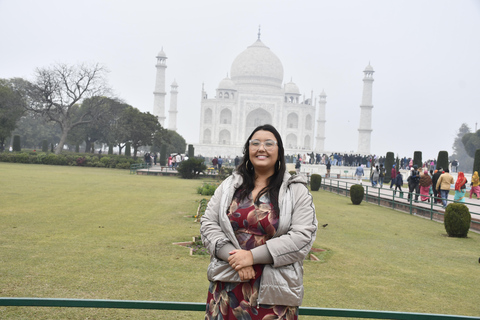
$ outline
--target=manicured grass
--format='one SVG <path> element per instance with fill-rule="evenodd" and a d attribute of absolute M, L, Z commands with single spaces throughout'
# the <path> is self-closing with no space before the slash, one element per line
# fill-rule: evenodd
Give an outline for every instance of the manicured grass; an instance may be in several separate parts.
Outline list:
<path fill-rule="evenodd" d="M 204 302 L 207 294 L 206 268 L 210 259 L 206 256 L 189 256 L 187 249 L 170 243 L 190 240 L 199 234 L 199 224 L 194 222 L 192 217 L 202 196 L 195 193 L 202 181 L 163 177 L 129 175 L 128 170 L 14 164 L 0 163 L 0 297 L 36 297 Z M 467 239 L 448 238 L 442 224 L 369 204 L 352 205 L 349 198 L 321 191 L 313 192 L 320 226 L 315 246 L 329 250 L 320 255 L 324 262 L 305 261 L 305 293 L 304 306 L 454 314 L 480 316 L 478 304 L 480 276 L 480 235 L 470 232 Z M 0 307 L 0 319 L 200 319 L 204 316 L 198 312 L 134 310 L 38 308 Z M 304 319 L 320 319 L 316 317 L 300 317 Z"/>

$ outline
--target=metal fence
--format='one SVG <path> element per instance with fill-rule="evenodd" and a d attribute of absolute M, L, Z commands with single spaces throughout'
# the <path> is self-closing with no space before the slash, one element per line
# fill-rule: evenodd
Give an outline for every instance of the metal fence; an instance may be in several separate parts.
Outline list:
<path fill-rule="evenodd" d="M 38 298 L 10 298 L 0 297 L 0 306 L 33 307 L 51 307 L 74 308 L 101 308 L 167 310 L 172 311 L 192 311 L 205 312 L 207 305 L 204 303 L 182 302 L 146 301 L 118 300 L 66 299 Z M 480 317 L 438 314 L 397 312 L 391 311 L 361 310 L 348 309 L 299 307 L 299 315 L 348 318 L 388 319 L 401 320 L 455 320 L 480 319 Z"/>
<path fill-rule="evenodd" d="M 441 200 L 441 197 L 429 196 L 429 202 L 415 201 L 416 196 L 421 197 L 422 195 L 414 192 L 410 193 L 410 191 L 396 192 L 392 189 L 375 187 L 364 185 L 365 193 L 364 198 L 366 202 L 369 202 L 414 214 L 421 215 L 432 220 L 443 220 L 444 213 L 442 205 L 436 204 L 436 200 Z M 321 188 L 341 195 L 350 196 L 350 186 L 358 183 L 335 179 L 323 178 Z M 473 214 L 471 222 L 471 229 L 480 231 L 480 204 L 469 202 L 463 202 L 469 209 L 471 214 Z M 454 199 L 446 199 L 447 203 L 455 203 Z"/>

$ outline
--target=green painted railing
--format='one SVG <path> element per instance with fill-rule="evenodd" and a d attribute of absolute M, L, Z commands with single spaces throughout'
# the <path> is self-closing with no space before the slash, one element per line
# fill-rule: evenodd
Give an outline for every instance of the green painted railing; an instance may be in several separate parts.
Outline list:
<path fill-rule="evenodd" d="M 0 306 L 33 307 L 57 307 L 80 308 L 109 308 L 132 309 L 148 309 L 178 311 L 200 311 L 205 312 L 206 308 L 206 303 L 178 302 L 150 301 L 114 300 L 60 299 L 46 298 L 12 298 L 0 297 Z M 358 318 L 381 319 L 406 320 L 461 320 L 480 319 L 480 317 L 454 315 L 400 312 L 367 310 L 343 309 L 321 308 L 299 307 L 299 315 L 336 317 L 345 318 Z"/>
<path fill-rule="evenodd" d="M 373 202 L 381 206 L 381 200 L 389 203 L 392 209 L 398 209 L 399 205 L 406 205 L 410 214 L 413 214 L 414 207 L 424 210 L 429 211 L 431 220 L 433 220 L 434 214 L 443 215 L 445 214 L 441 211 L 437 211 L 436 209 L 443 209 L 441 204 L 435 204 L 435 200 L 440 200 L 443 198 L 430 196 L 430 204 L 428 209 L 424 207 L 416 207 L 414 203 L 423 203 L 419 201 L 414 201 L 414 198 L 417 194 L 420 198 L 421 194 L 413 193 L 408 200 L 409 190 L 399 193 L 400 197 L 392 190 L 394 189 L 374 187 L 364 185 L 365 191 L 365 201 L 372 203 Z M 348 197 L 349 195 L 349 187 L 357 183 L 353 182 L 343 181 L 335 179 L 323 178 L 321 188 L 338 194 L 343 193 Z M 478 215 L 480 211 L 480 204 L 465 201 L 463 204 L 475 207 L 475 212 L 470 212 Z M 479 221 L 472 219 L 472 225 L 480 225 Z M 397 199 L 403 199 L 408 201 L 406 203 L 394 200 Z M 447 203 L 453 203 L 456 201 L 452 199 L 447 199 Z"/>

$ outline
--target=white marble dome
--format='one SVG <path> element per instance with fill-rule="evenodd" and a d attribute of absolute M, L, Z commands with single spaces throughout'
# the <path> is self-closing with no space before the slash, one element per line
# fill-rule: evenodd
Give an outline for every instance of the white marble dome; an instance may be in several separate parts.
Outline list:
<path fill-rule="evenodd" d="M 300 94 L 300 91 L 298 87 L 294 82 L 290 81 L 290 82 L 285 84 L 284 87 L 285 93 L 288 94 Z"/>
<path fill-rule="evenodd" d="M 235 84 L 231 79 L 227 77 L 220 81 L 219 86 L 218 84 L 218 89 L 221 90 L 236 90 L 235 85 Z"/>
<path fill-rule="evenodd" d="M 281 88 L 283 81 L 283 66 L 279 58 L 266 46 L 259 40 L 258 40 L 250 46 L 236 57 L 231 67 L 231 78 L 235 84 L 257 85 L 266 85 Z"/>

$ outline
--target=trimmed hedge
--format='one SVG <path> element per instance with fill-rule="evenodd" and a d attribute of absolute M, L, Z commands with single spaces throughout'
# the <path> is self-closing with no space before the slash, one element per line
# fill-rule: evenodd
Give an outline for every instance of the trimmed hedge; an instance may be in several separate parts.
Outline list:
<path fill-rule="evenodd" d="M 322 179 L 321 175 L 317 174 L 312 174 L 310 180 L 310 186 L 312 191 L 318 191 L 320 188 Z"/>
<path fill-rule="evenodd" d="M 449 237 L 459 237 L 463 238 L 467 237 L 468 232 L 470 227 L 471 219 L 471 215 L 467 206 L 463 204 L 459 203 L 450 203 L 447 207 L 445 211 L 444 220 L 444 225 L 446 230 Z"/>
<path fill-rule="evenodd" d="M 439 168 L 445 169 L 444 170 L 449 168 L 448 152 L 446 151 L 439 151 L 437 159 L 437 163 L 436 167 L 437 171 Z"/>
<path fill-rule="evenodd" d="M 350 196 L 351 200 L 354 205 L 358 205 L 363 201 L 364 195 L 364 189 L 362 185 L 357 184 L 350 186 Z"/>
<path fill-rule="evenodd" d="M 0 153 L 0 162 L 24 163 L 33 164 L 58 165 L 83 166 L 92 167 L 100 167 L 124 169 L 129 169 L 132 163 L 142 163 L 142 160 L 135 160 L 129 157 L 118 155 L 104 155 L 77 153 L 66 153 L 57 155 L 53 153 L 37 152 L 11 152 L 7 153 Z"/>
<path fill-rule="evenodd" d="M 19 135 L 14 135 L 13 138 L 13 144 L 12 148 L 14 152 L 20 152 L 21 150 L 21 139 Z"/>
<path fill-rule="evenodd" d="M 474 171 L 480 172 L 480 149 L 477 149 L 475 153 L 473 168 L 473 171 L 471 172 L 476 172 Z"/>
<path fill-rule="evenodd" d="M 417 165 L 417 168 L 421 169 L 423 167 L 422 156 L 422 152 L 420 151 L 414 151 L 413 165 Z"/>
<path fill-rule="evenodd" d="M 389 183 L 391 180 L 391 170 L 395 161 L 394 154 L 393 152 L 387 152 L 385 160 L 385 171 L 384 183 Z"/>

